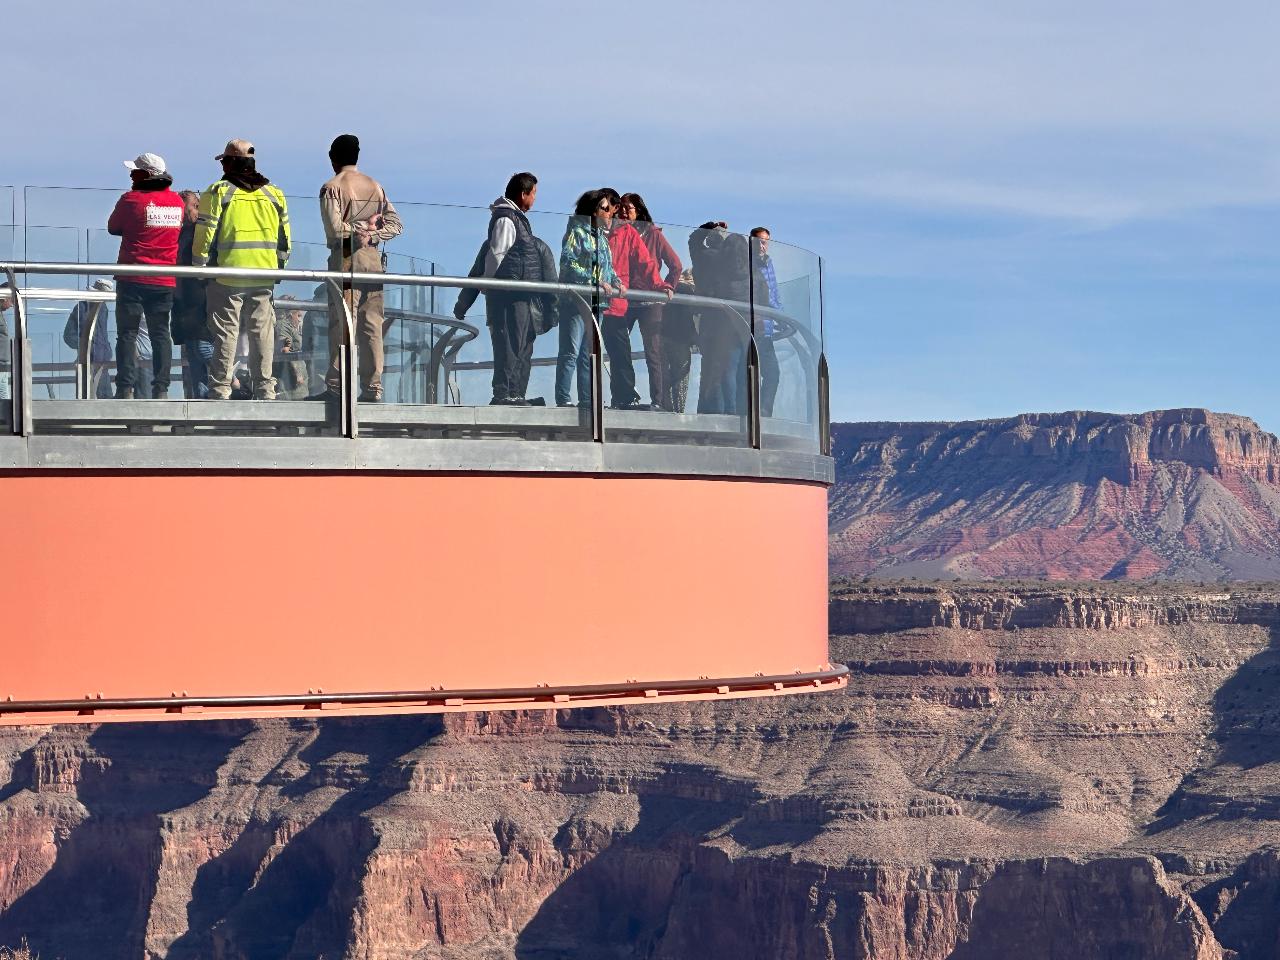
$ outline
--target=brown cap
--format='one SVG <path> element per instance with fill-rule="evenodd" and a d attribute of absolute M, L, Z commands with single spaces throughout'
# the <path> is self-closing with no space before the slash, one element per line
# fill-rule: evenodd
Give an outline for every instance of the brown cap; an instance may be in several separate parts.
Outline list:
<path fill-rule="evenodd" d="M 223 152 L 215 157 L 214 160 L 221 160 L 228 157 L 248 157 L 254 155 L 254 147 L 252 143 L 244 139 L 231 139 L 226 145 Z"/>

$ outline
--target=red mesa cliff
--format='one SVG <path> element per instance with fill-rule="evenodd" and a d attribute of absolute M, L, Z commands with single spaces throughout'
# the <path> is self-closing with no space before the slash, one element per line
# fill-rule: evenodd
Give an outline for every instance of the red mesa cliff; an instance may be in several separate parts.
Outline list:
<path fill-rule="evenodd" d="M 1085 412 L 1022 415 L 1010 419 L 953 423 L 854 423 L 833 425 L 837 481 L 830 500 L 832 573 L 935 577 L 1110 579 L 1159 577 L 1189 580 L 1271 579 L 1280 577 L 1280 446 L 1250 418 L 1193 408 L 1125 415 Z"/>

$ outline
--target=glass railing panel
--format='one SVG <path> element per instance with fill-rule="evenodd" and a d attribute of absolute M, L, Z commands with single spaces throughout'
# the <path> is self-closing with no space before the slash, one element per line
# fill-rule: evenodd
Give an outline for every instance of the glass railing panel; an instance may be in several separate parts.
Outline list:
<path fill-rule="evenodd" d="M 437 305 L 443 301 L 434 287 L 405 284 L 387 284 L 384 289 L 384 368 L 382 374 L 383 403 L 436 404 L 443 402 L 441 357 L 459 323 L 451 314 L 440 311 Z M 388 274 L 430 277 L 436 272 L 434 262 L 407 253 L 391 252 L 392 240 L 385 255 L 385 267 Z"/>
<path fill-rule="evenodd" d="M 405 330 L 409 337 L 427 338 L 426 357 L 434 347 L 439 363 L 428 364 L 440 382 L 406 389 L 409 395 L 435 394 L 436 402 L 466 406 L 524 406 L 494 400 L 510 401 L 513 389 L 530 406 L 553 407 L 560 338 L 558 318 L 563 312 L 558 296 L 511 291 L 466 292 L 454 287 L 439 287 L 423 303 L 438 322 Z M 484 253 L 492 216 L 489 208 L 447 207 L 398 203 L 405 232 L 393 243 L 396 251 L 410 251 L 439 275 L 466 276 L 485 273 Z M 535 211 L 526 213 L 532 235 L 546 247 L 539 248 L 538 263 L 530 260 L 516 273 L 552 283 L 559 278 L 559 257 L 566 228 L 566 216 Z M 501 396 L 495 396 L 495 334 L 490 315 L 512 318 L 498 327 L 499 356 L 504 360 L 497 381 Z M 420 364 L 424 355 L 423 343 L 412 347 Z M 549 423 L 548 417 L 530 415 L 530 422 Z"/>
<path fill-rule="evenodd" d="M 819 444 L 818 368 L 822 345 L 819 263 L 817 256 L 806 250 L 775 241 L 768 234 L 754 237 L 752 257 L 756 339 L 761 361 L 762 447 L 817 452 Z"/>
<path fill-rule="evenodd" d="M 814 450 L 818 441 L 817 372 L 822 333 L 817 257 L 775 241 L 765 249 L 719 224 L 705 228 L 609 223 L 578 218 L 589 240 L 598 226 L 601 245 L 589 248 L 577 274 L 566 274 L 566 241 L 575 218 L 533 210 L 527 216 L 533 235 L 545 244 L 548 264 L 529 271 L 542 279 L 589 283 L 618 257 L 630 257 L 623 270 L 632 291 L 664 289 L 675 281 L 678 295 L 673 302 L 644 303 L 583 290 L 589 315 L 611 336 L 600 385 L 609 439 L 743 446 L 751 442 L 747 419 L 749 330 L 754 328 L 761 361 L 762 440 L 765 447 Z M 488 320 L 518 300 L 538 309 L 518 312 L 527 322 L 515 353 L 530 364 L 516 385 L 529 405 L 580 407 L 590 401 L 591 344 L 574 296 L 492 291 L 469 296 L 454 288 L 392 281 L 381 285 L 383 342 L 382 401 L 388 404 L 493 407 L 496 342 Z M 404 231 L 377 246 L 380 261 L 392 275 L 467 276 L 488 236 L 491 211 L 484 207 L 453 207 L 396 202 Z M 275 322 L 270 368 L 282 401 L 321 395 L 332 363 L 329 337 L 332 290 L 313 279 L 273 284 Z M 33 260 L 112 262 L 120 244 L 102 225 L 122 191 L 32 189 L 22 195 L 28 214 L 48 223 L 29 222 L 11 231 L 12 245 Z M 33 354 L 45 396 L 71 396 L 76 352 L 65 334 L 76 300 L 35 299 L 29 312 Z M 294 236 L 289 268 L 324 271 L 334 263 L 326 244 L 318 199 L 294 196 L 288 199 Z M 170 396 L 200 396 L 189 375 L 188 346 L 175 350 Z M 109 341 L 100 383 L 115 379 L 116 308 L 108 304 L 98 322 Z M 236 346 L 237 396 L 252 397 L 255 383 L 243 337 Z M 96 278 L 43 276 L 26 282 L 57 290 L 88 289 Z M 542 437 L 551 419 L 528 415 Z M 196 325 L 207 329 L 208 305 L 196 310 Z M 590 415 L 564 426 L 590 431 Z M 521 414 L 508 412 L 490 419 L 518 423 Z M 354 364 L 359 371 L 363 352 L 358 344 Z M 579 358 L 586 373 L 579 390 Z"/>
<path fill-rule="evenodd" d="M 12 384 L 12 354 L 11 350 L 14 315 L 11 298 L 0 289 L 0 423 L 7 427 L 10 421 L 10 403 Z"/>
<path fill-rule="evenodd" d="M 60 187 L 25 187 L 22 191 L 22 219 L 27 227 L 69 227 L 83 230 L 104 228 L 121 194 L 130 188 L 124 167 L 118 167 L 121 177 L 119 186 L 112 188 Z"/>
<path fill-rule="evenodd" d="M 18 234 L 15 205 L 15 192 L 12 187 L 2 187 L 0 191 L 0 256 L 9 261 L 19 259 Z M 7 401 L 10 396 L 11 374 L 11 346 L 10 332 L 12 328 L 13 316 L 10 299 L 0 288 L 0 401 Z M 0 402 L 0 425 L 6 429 L 9 422 L 9 403 Z M 1 276 L 0 283 L 8 282 Z"/>
<path fill-rule="evenodd" d="M 612 439 L 674 441 L 723 446 L 743 446 L 749 443 L 746 418 L 747 352 L 750 324 L 747 282 L 748 249 L 745 237 L 717 224 L 701 228 L 662 225 L 660 236 L 648 235 L 646 245 L 661 251 L 669 246 L 668 259 L 679 259 L 681 270 L 674 301 L 654 308 L 632 308 L 632 315 L 661 310 L 660 322 L 638 315 L 631 347 L 644 358 L 636 363 L 645 369 L 643 380 L 650 394 L 639 399 L 642 404 L 658 403 L 658 412 L 642 416 L 634 411 L 609 409 L 605 422 Z M 661 268 L 663 285 L 669 282 L 672 266 L 668 263 Z M 655 373 L 664 381 L 655 391 L 652 381 Z M 643 325 L 651 330 L 647 344 Z"/>
<path fill-rule="evenodd" d="M 635 375 L 635 392 L 638 401 L 656 411 L 682 414 L 690 410 L 688 391 L 695 342 L 694 315 L 688 304 L 669 302 L 645 303 L 629 302 L 627 315 Z M 635 291 L 690 294 L 692 290 L 692 271 L 688 269 L 688 228 L 656 225 L 644 218 L 649 209 L 642 198 L 629 194 L 624 197 L 619 216 L 619 230 L 633 229 L 639 238 L 629 274 L 629 287 Z"/>

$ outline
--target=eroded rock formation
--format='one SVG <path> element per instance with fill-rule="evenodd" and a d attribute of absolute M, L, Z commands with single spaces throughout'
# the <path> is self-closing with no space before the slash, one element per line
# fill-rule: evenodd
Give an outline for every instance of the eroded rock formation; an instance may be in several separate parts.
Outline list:
<path fill-rule="evenodd" d="M 854 669 L 848 693 L 717 704 L 458 716 L 32 728 L 0 732 L 0 944 L 26 936 L 46 959 L 373 958 L 663 958 L 946 960 L 1137 958 L 1141 960 L 1264 960 L 1280 950 L 1280 655 L 1275 642 L 1280 595 L 1263 589 L 843 584 L 832 590 L 833 655 Z"/>
<path fill-rule="evenodd" d="M 1079 412 L 1020 416 L 1002 420 L 949 423 L 848 423 L 833 426 L 838 481 L 831 498 L 831 557 L 833 572 L 922 577 L 1132 579 L 1156 576 L 1188 580 L 1254 580 L 1280 577 L 1280 441 L 1246 417 L 1189 409 L 1126 415 Z"/>

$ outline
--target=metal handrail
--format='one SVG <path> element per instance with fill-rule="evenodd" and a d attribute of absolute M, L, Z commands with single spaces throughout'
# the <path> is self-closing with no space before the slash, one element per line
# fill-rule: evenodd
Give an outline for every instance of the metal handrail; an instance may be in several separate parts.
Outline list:
<path fill-rule="evenodd" d="M 89 304 L 86 319 L 80 326 L 80 334 L 75 365 L 75 379 L 77 399 L 89 399 L 92 391 L 92 366 L 90 350 L 103 304 L 116 300 L 116 291 L 76 291 L 53 288 L 36 290 L 28 289 L 23 292 L 24 298 L 36 299 L 72 300 Z M 384 313 L 387 321 L 402 320 L 450 328 L 450 337 L 461 332 L 459 347 L 479 337 L 478 327 L 456 318 L 423 313 L 389 306 Z M 328 301 L 281 299 L 274 304 L 277 310 L 300 309 L 306 311 L 330 308 Z"/>
<path fill-rule="evenodd" d="M 337 295 L 336 299 L 342 304 L 344 342 L 339 352 L 341 370 L 339 431 L 348 438 L 358 437 L 358 421 L 354 323 L 341 286 L 359 283 L 553 294 L 569 297 L 592 333 L 591 423 L 594 442 L 604 442 L 603 368 L 603 340 L 599 320 L 587 299 L 596 300 L 602 296 L 600 289 L 557 282 L 541 282 L 475 277 L 301 269 L 275 269 L 124 264 L 0 261 L 0 269 L 6 276 L 14 304 L 15 328 L 12 350 L 15 374 L 12 393 L 12 431 L 22 437 L 32 433 L 30 351 L 24 304 L 26 293 L 17 283 L 17 274 L 136 277 L 160 276 L 178 278 L 260 280 L 268 287 L 282 281 L 325 282 Z M 761 316 L 781 321 L 821 352 L 821 342 L 809 331 L 780 311 L 761 305 L 693 294 L 674 294 L 630 289 L 606 299 L 622 298 L 635 303 L 679 303 L 694 307 L 712 307 L 735 316 L 744 324 L 749 356 L 758 354 L 752 322 L 743 316 L 742 307 L 750 317 Z M 748 404 L 748 437 L 754 449 L 760 446 L 762 412 L 758 404 Z M 760 365 L 748 363 L 748 396 L 759 396 Z"/>

